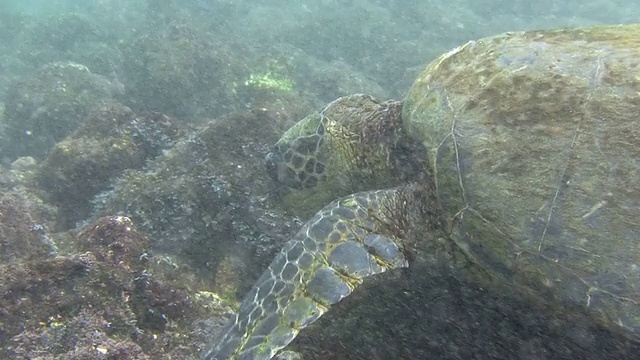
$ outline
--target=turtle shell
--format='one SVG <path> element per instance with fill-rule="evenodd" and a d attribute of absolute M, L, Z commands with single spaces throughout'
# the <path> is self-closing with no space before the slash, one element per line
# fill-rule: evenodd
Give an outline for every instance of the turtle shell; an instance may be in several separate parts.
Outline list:
<path fill-rule="evenodd" d="M 404 102 L 402 117 L 405 132 L 426 146 L 438 196 L 448 222 L 453 240 L 493 274 L 528 288 L 543 296 L 584 306 L 606 322 L 638 336 L 640 332 L 640 46 L 640 25 L 624 25 L 562 30 L 508 33 L 468 43 L 449 52 L 432 62 L 414 83 Z"/>

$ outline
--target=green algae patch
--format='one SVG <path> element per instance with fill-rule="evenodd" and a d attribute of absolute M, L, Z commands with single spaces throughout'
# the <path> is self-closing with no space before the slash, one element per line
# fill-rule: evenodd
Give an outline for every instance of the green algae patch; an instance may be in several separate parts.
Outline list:
<path fill-rule="evenodd" d="M 279 91 L 285 93 L 293 91 L 295 87 L 295 82 L 290 73 L 288 60 L 279 61 L 274 59 L 271 59 L 258 66 L 249 74 L 244 82 L 244 86 L 257 89 Z"/>

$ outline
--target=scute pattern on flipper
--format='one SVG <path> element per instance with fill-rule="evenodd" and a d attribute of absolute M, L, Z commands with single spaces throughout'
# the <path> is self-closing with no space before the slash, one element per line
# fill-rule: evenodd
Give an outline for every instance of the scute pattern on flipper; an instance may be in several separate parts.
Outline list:
<path fill-rule="evenodd" d="M 238 312 L 224 331 L 219 345 L 205 354 L 205 360 L 250 359 L 255 360 L 271 358 L 294 339 L 300 330 L 314 322 L 327 311 L 329 306 L 349 295 L 366 277 L 384 272 L 389 269 L 409 266 L 402 250 L 402 245 L 388 233 L 384 217 L 386 207 L 390 207 L 399 191 L 393 189 L 359 193 L 334 201 L 319 212 L 288 242 L 244 299 Z"/>

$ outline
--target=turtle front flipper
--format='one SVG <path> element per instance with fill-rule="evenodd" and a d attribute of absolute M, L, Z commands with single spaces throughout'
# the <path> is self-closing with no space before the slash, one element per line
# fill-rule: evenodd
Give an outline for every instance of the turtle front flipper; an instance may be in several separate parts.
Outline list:
<path fill-rule="evenodd" d="M 247 359 L 270 359 L 296 337 L 300 330 L 314 322 L 328 310 L 329 306 L 349 295 L 366 277 L 395 268 L 409 266 L 401 245 L 390 232 L 387 220 L 388 212 L 401 191 L 397 189 L 357 193 L 333 202 L 316 214 L 286 245 L 254 285 L 243 301 L 238 312 L 224 331 L 217 346 L 206 353 L 204 358 L 208 360 Z"/>

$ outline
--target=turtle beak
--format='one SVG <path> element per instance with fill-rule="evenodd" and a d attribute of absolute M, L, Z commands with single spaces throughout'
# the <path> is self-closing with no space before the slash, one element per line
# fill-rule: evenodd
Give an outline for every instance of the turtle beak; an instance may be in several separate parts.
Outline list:
<path fill-rule="evenodd" d="M 275 151 L 267 154 L 264 161 L 267 172 L 272 179 L 273 185 L 269 193 L 277 199 L 281 199 L 288 194 L 291 189 L 286 180 L 287 178 L 285 174 L 290 171 L 287 167 L 280 152 Z"/>
<path fill-rule="evenodd" d="M 271 152 L 266 155 L 265 160 L 265 165 L 267 172 L 272 179 L 276 182 L 281 182 L 281 176 L 279 175 L 281 172 L 280 167 L 284 167 L 283 160 L 281 154 L 275 152 Z"/>
<path fill-rule="evenodd" d="M 275 150 L 266 155 L 265 160 L 265 166 L 269 175 L 281 190 L 289 190 L 295 188 L 300 188 L 300 185 L 297 181 L 297 176 L 287 165 L 283 157 L 282 152 Z"/>

